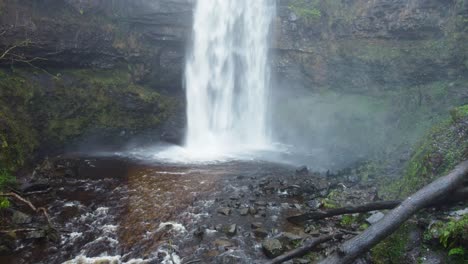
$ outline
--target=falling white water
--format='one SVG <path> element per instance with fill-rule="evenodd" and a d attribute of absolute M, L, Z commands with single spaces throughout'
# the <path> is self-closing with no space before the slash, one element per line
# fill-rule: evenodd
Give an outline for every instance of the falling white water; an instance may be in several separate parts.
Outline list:
<path fill-rule="evenodd" d="M 275 8 L 275 0 L 198 0 L 196 6 L 194 17 L 193 36 L 193 43 L 186 64 L 186 87 L 188 128 L 186 140 L 186 151 L 201 156 L 205 155 L 213 157 L 256 149 L 263 149 L 269 145 L 267 117 L 268 84 L 270 77 L 267 63 L 268 53 L 268 38 L 270 26 L 274 16 Z"/>

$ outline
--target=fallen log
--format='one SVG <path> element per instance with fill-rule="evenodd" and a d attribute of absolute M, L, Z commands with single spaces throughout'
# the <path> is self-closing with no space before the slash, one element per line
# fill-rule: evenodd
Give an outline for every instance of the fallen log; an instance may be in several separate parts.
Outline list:
<path fill-rule="evenodd" d="M 313 220 L 319 220 L 339 215 L 348 214 L 360 213 L 364 213 L 377 210 L 387 210 L 392 209 L 396 207 L 403 202 L 401 200 L 396 200 L 392 201 L 381 201 L 369 203 L 363 205 L 357 206 L 352 206 L 333 209 L 322 211 L 309 212 L 304 214 L 299 215 L 286 218 L 288 221 L 294 224 L 300 224 L 306 221 Z M 462 201 L 468 199 L 468 186 L 457 190 L 454 192 L 427 206 L 441 206 L 439 205 L 450 203 Z"/>
<path fill-rule="evenodd" d="M 452 194 L 458 188 L 463 185 L 468 176 L 468 160 L 461 163 L 447 175 L 436 180 L 418 191 L 414 194 L 403 201 L 399 206 L 387 213 L 383 219 L 371 226 L 359 235 L 343 243 L 337 251 L 318 264 L 346 264 L 350 263 L 398 229 L 404 222 L 421 209 L 427 207 Z"/>
<path fill-rule="evenodd" d="M 342 236 L 341 234 L 331 234 L 333 235 L 328 235 L 316 238 L 317 239 L 307 240 L 305 241 L 303 246 L 300 247 L 286 253 L 277 257 L 266 263 L 267 264 L 277 264 L 296 258 L 304 256 L 320 244 L 327 242 L 335 238 L 338 238 Z"/>
<path fill-rule="evenodd" d="M 393 209 L 401 203 L 400 199 L 395 201 L 380 201 L 357 206 L 344 207 L 340 208 L 332 209 L 324 211 L 319 211 L 311 212 L 304 214 L 296 216 L 288 217 L 287 220 L 292 223 L 299 224 L 309 220 L 319 220 L 330 217 L 340 215 L 346 214 L 363 213 L 371 211 L 380 210 Z"/>

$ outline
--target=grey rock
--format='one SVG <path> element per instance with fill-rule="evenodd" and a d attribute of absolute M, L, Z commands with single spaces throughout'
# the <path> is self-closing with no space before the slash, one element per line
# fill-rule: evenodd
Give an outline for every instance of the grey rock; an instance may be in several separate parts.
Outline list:
<path fill-rule="evenodd" d="M 245 216 L 249 214 L 249 208 L 242 208 L 238 210 L 240 211 L 239 212 L 241 216 Z"/>
<path fill-rule="evenodd" d="M 320 208 L 321 204 L 321 202 L 316 199 L 315 199 L 308 201 L 307 204 L 308 207 L 313 210 L 318 210 Z"/>
<path fill-rule="evenodd" d="M 454 216 L 461 217 L 467 214 L 468 214 L 468 208 L 465 208 L 465 209 L 454 211 L 449 214 L 452 216 Z"/>
<path fill-rule="evenodd" d="M 262 244 L 262 248 L 266 256 L 270 258 L 274 258 L 280 255 L 285 252 L 285 249 L 279 239 L 266 239 Z"/>
<path fill-rule="evenodd" d="M 221 249 L 223 250 L 227 250 L 234 247 L 235 246 L 231 241 L 224 239 L 218 239 L 213 242 L 213 243 L 216 247 Z"/>
<path fill-rule="evenodd" d="M 370 224 L 374 224 L 380 221 L 385 215 L 381 212 L 376 212 L 366 219 L 366 221 Z"/>
<path fill-rule="evenodd" d="M 230 236 L 234 236 L 236 234 L 237 230 L 237 225 L 235 224 L 230 224 L 232 225 L 228 225 L 224 227 L 223 226 L 223 231 L 226 235 Z"/>
<path fill-rule="evenodd" d="M 258 228 L 252 231 L 252 232 L 256 238 L 266 238 L 268 235 L 268 231 L 267 231 L 263 228 Z"/>
<path fill-rule="evenodd" d="M 12 222 L 17 225 L 19 225 L 28 224 L 32 222 L 32 220 L 31 216 L 28 215 L 19 211 L 15 210 L 13 212 L 12 218 Z"/>
<path fill-rule="evenodd" d="M 263 227 L 263 223 L 259 222 L 254 222 L 251 224 L 251 228 L 254 229 L 262 228 Z"/>
<path fill-rule="evenodd" d="M 257 209 L 253 207 L 249 207 L 249 212 L 251 215 L 255 215 L 257 213 Z"/>
<path fill-rule="evenodd" d="M 226 207 L 222 207 L 224 208 L 218 208 L 217 212 L 220 214 L 225 215 L 227 216 L 231 214 L 231 209 Z"/>

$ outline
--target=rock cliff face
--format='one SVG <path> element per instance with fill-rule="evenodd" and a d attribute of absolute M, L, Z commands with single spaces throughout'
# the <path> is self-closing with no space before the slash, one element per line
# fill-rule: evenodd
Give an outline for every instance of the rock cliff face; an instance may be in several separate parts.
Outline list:
<path fill-rule="evenodd" d="M 278 10 L 272 37 L 272 64 L 277 81 L 273 97 L 275 107 L 271 112 L 276 117 L 275 130 L 279 139 L 289 143 L 331 149 L 340 152 L 353 149 L 345 155 L 368 155 L 382 146 L 410 142 L 451 107 L 467 101 L 468 49 L 468 0 L 329 0 L 277 0 Z M 150 128 L 157 128 L 157 134 L 172 141 L 180 140 L 184 126 L 183 61 L 190 36 L 194 0 L 47 0 L 43 1 L 1 0 L 0 5 L 0 51 L 5 51 L 14 46 L 0 61 L 4 78 L 18 78 L 35 87 L 35 93 L 25 99 L 24 104 L 43 110 L 33 102 L 55 102 L 66 107 L 68 103 L 60 101 L 59 93 L 69 92 L 69 98 L 81 98 L 73 95 L 96 85 L 82 76 L 83 70 L 89 70 L 97 76 L 105 75 L 103 87 L 103 98 L 121 98 L 115 101 L 121 108 L 118 115 L 125 119 L 127 112 L 153 116 L 158 122 L 135 126 L 134 134 Z M 89 131 L 99 131 L 103 126 L 114 135 L 122 134 L 122 124 L 88 121 L 73 124 L 73 129 L 64 125 L 70 117 L 58 115 L 55 126 L 74 131 L 61 140 L 66 141 Z M 169 107 L 157 115 L 158 110 L 145 111 L 148 98 L 129 102 L 128 94 L 155 93 L 150 102 Z M 90 107 L 77 108 L 70 116 L 83 112 L 91 112 L 100 110 L 99 102 L 94 102 Z M 48 134 L 44 138 L 54 137 L 45 132 L 51 123 L 33 126 L 37 133 Z M 51 116 L 65 112 L 63 108 L 58 107 L 44 112 Z M 12 131 L 11 125 L 2 125 L 2 134 Z M 24 110 L 29 119 L 36 116 L 27 114 L 32 109 Z M 139 111 L 126 111 L 129 105 Z M 94 115 L 90 120 L 105 120 Z M 51 86 L 50 82 L 59 82 L 60 86 Z M 11 105 L 6 100 L 2 97 L 2 104 Z M 411 135 L 400 131 L 417 131 Z M 82 86 L 77 90 L 65 88 Z M 117 87 L 127 87 L 125 92 Z"/>
<path fill-rule="evenodd" d="M 435 122 L 447 115 L 450 108 L 466 103 L 468 98 L 468 2 L 461 0 L 446 1 L 432 0 L 391 1 L 343 0 L 320 1 L 312 0 L 283 0 L 278 2 L 278 14 L 276 24 L 274 65 L 278 84 L 274 93 L 276 125 L 275 130 L 281 140 L 310 149 L 317 148 L 324 150 L 320 156 L 323 161 L 349 161 L 387 153 L 408 148 Z"/>

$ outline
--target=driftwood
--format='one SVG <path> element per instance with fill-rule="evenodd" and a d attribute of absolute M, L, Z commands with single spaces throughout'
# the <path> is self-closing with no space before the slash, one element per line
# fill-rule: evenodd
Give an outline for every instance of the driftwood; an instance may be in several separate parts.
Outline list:
<path fill-rule="evenodd" d="M 377 244 L 398 229 L 404 222 L 421 209 L 427 207 L 452 194 L 462 185 L 467 178 L 468 172 L 468 159 L 458 165 L 455 169 L 445 176 L 440 178 L 428 185 L 418 191 L 413 195 L 404 200 L 398 207 L 387 213 L 383 219 L 371 226 L 361 234 L 343 243 L 336 252 L 319 263 L 322 264 L 345 264 L 352 263 L 354 260 Z"/>
<path fill-rule="evenodd" d="M 320 244 L 327 242 L 335 238 L 338 238 L 342 236 L 341 234 L 331 234 L 333 235 L 328 235 L 319 237 L 315 239 L 305 241 L 304 245 L 277 257 L 266 263 L 269 264 L 277 264 L 282 263 L 291 259 L 304 256 Z"/>

